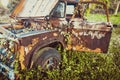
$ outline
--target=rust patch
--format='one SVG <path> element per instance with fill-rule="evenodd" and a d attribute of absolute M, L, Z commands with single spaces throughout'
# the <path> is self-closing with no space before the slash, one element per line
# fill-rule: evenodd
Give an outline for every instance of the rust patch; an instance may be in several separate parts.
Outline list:
<path fill-rule="evenodd" d="M 33 46 L 34 46 L 39 42 L 39 38 L 34 38 L 33 40 L 32 38 L 32 43 L 30 44 L 26 47 L 25 46 L 26 56 L 27 54 L 31 49 L 32 51 Z"/>
<path fill-rule="evenodd" d="M 82 45 L 77 46 L 79 45 L 77 45 L 73 47 L 77 50 L 75 51 L 79 51 L 92 52 L 98 52 L 96 53 L 101 52 L 102 52 L 100 48 L 97 48 L 93 50 L 86 47 Z"/>
<path fill-rule="evenodd" d="M 99 48 L 97 48 L 93 50 L 86 47 L 82 45 L 75 45 L 77 46 L 68 45 L 67 48 L 67 50 L 71 50 L 71 49 L 75 51 L 90 52 L 92 52 L 99 53 L 103 51 Z"/>
<path fill-rule="evenodd" d="M 72 38 L 68 40 L 72 40 L 71 41 L 70 45 L 72 45 L 72 49 L 75 50 L 81 51 L 94 52 L 101 52 L 106 53 L 108 50 L 108 48 L 112 31 L 112 27 L 109 27 L 107 23 L 101 22 L 97 23 L 89 22 L 85 22 L 80 19 L 75 19 L 77 18 L 73 19 L 72 18 L 71 23 L 73 25 L 69 25 L 72 27 L 71 34 L 72 32 L 71 37 Z M 82 49 L 80 45 L 84 46 L 82 47 Z M 77 47 L 75 46 L 78 45 Z"/>
<path fill-rule="evenodd" d="M 89 52 L 101 52 L 106 53 L 107 52 L 110 39 L 111 32 L 103 31 L 89 30 L 72 30 L 72 34 L 69 38 L 68 36 L 69 39 L 68 40 L 67 49 L 70 50 L 72 49 L 78 51 L 83 51 L 86 52 L 84 51 Z"/>

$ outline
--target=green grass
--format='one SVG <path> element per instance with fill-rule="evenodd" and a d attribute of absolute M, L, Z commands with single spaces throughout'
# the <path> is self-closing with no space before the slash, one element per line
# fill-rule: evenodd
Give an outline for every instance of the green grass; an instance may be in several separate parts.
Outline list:
<path fill-rule="evenodd" d="M 88 14 L 86 17 L 89 22 L 106 22 L 107 20 L 105 15 L 99 14 Z"/>
<path fill-rule="evenodd" d="M 105 15 L 101 14 L 88 14 L 86 17 L 88 21 L 93 22 L 107 22 L 107 19 Z M 119 12 L 116 16 L 114 15 L 109 15 L 110 22 L 113 24 L 120 24 L 120 14 Z"/>
<path fill-rule="evenodd" d="M 114 24 L 120 24 L 120 12 L 116 15 L 110 15 L 110 21 Z"/>

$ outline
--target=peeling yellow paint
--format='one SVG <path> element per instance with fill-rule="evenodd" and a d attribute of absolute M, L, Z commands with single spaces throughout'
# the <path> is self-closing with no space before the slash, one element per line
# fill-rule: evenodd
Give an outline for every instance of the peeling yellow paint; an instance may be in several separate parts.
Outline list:
<path fill-rule="evenodd" d="M 20 53 L 19 59 L 21 67 L 21 69 L 25 69 L 25 67 L 24 63 L 25 57 L 24 46 L 21 46 L 19 51 Z"/>
<path fill-rule="evenodd" d="M 32 44 L 30 44 L 27 46 L 28 50 L 26 53 L 26 56 L 30 50 L 32 50 L 33 47 L 39 42 L 39 38 L 35 38 L 33 39 L 32 40 Z"/>
<path fill-rule="evenodd" d="M 81 51 L 92 52 L 98 52 L 96 53 L 102 52 L 100 48 L 97 48 L 93 50 L 86 47 L 82 45 L 76 45 L 75 47 L 77 51 Z"/>
<path fill-rule="evenodd" d="M 53 37 L 54 35 L 55 37 L 59 35 L 57 33 L 53 33 Z"/>
<path fill-rule="evenodd" d="M 32 43 L 25 47 L 25 54 L 27 55 L 28 54 L 30 50 L 32 50 L 35 45 L 39 42 L 39 38 L 34 38 L 33 40 L 32 38 Z"/>
<path fill-rule="evenodd" d="M 23 47 L 25 46 L 20 46 L 19 53 L 20 51 L 19 62 L 20 60 L 21 69 L 25 69 L 25 63 L 24 65 L 25 58 L 25 54 L 26 56 L 31 49 L 32 51 L 33 46 L 34 46 L 39 42 L 39 38 L 34 38 L 36 39 L 32 39 L 32 44 L 27 45 L 29 46 Z"/>
<path fill-rule="evenodd" d="M 70 45 L 67 45 L 67 49 L 70 50 L 72 49 L 77 51 L 90 52 L 97 52 L 98 53 L 103 51 L 99 48 L 97 48 L 93 50 L 83 46 L 84 45 L 78 45 L 74 46 Z"/>

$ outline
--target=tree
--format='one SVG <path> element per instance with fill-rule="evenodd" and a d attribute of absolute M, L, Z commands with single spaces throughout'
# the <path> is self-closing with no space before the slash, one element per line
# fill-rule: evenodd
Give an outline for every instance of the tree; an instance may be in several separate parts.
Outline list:
<path fill-rule="evenodd" d="M 8 6 L 8 7 L 10 11 L 11 12 L 19 2 L 21 0 L 10 0 L 10 2 Z"/>
<path fill-rule="evenodd" d="M 8 3 L 9 5 L 9 0 L 0 0 L 2 7 L 7 8 Z"/>
<path fill-rule="evenodd" d="M 120 1 L 117 2 L 117 7 L 116 7 L 114 15 L 117 15 L 119 7 L 120 7 Z"/>

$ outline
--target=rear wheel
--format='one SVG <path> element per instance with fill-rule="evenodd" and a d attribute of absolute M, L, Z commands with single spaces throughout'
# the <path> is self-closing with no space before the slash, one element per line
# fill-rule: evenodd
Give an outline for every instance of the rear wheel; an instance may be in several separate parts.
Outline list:
<path fill-rule="evenodd" d="M 47 48 L 44 48 L 40 50 L 35 53 L 32 59 L 32 65 L 31 65 L 33 68 L 39 66 L 41 66 L 42 69 L 51 69 L 49 70 L 53 69 L 58 68 L 59 64 L 61 60 L 61 57 L 59 52 L 55 49 L 50 47 L 45 47 Z"/>

